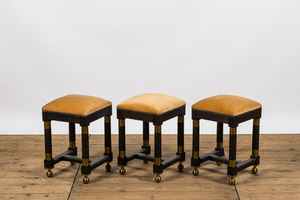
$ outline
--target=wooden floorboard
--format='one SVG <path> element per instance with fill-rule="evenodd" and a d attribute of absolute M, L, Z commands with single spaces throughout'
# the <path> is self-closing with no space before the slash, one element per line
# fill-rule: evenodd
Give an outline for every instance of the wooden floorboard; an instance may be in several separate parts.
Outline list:
<path fill-rule="evenodd" d="M 238 195 L 242 199 L 300 199 L 300 134 L 276 134 L 272 135 L 260 134 L 260 149 L 261 163 L 258 167 L 259 173 L 254 175 L 250 172 L 251 167 L 239 172 L 236 178 L 236 187 L 228 185 L 227 169 L 226 165 L 217 166 L 214 162 L 207 162 L 201 165 L 198 177 L 193 176 L 190 164 L 192 141 L 192 135 L 185 135 L 185 145 L 186 159 L 183 172 L 179 172 L 176 164 L 164 170 L 162 176 L 162 182 L 158 184 L 154 182 L 154 176 L 152 172 L 152 163 L 145 164 L 139 160 L 130 161 L 126 169 L 126 174 L 122 176 L 118 173 L 117 159 L 118 153 L 118 135 L 112 135 L 112 148 L 114 155 L 111 172 L 106 172 L 104 164 L 91 172 L 89 184 L 83 184 L 79 168 L 79 164 L 71 165 L 67 162 L 59 162 L 53 170 L 54 175 L 51 179 L 45 176 L 46 171 L 43 166 L 44 152 L 44 135 L 0 135 L 0 179 L 0 199 L 70 199 L 74 200 L 81 199 L 238 199 Z M 251 135 L 239 134 L 237 138 L 237 160 L 248 159 L 251 153 Z M 90 156 L 94 158 L 103 155 L 103 135 L 91 135 L 90 140 Z M 163 147 L 163 157 L 173 156 L 176 150 L 176 135 L 163 135 L 162 141 Z M 53 135 L 53 156 L 66 150 L 68 143 L 68 135 Z M 200 154 L 208 153 L 215 148 L 215 135 L 200 135 Z M 140 148 L 142 135 L 126 135 L 126 146 L 127 154 Z M 228 155 L 228 135 L 224 135 L 224 145 L 226 157 Z M 77 135 L 78 156 L 81 156 L 81 146 L 80 135 Z M 153 135 L 150 135 L 150 145 L 154 153 Z"/>

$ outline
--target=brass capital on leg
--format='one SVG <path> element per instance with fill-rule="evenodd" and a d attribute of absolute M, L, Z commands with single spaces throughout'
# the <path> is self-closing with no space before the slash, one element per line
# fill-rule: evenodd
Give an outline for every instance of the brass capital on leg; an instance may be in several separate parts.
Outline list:
<path fill-rule="evenodd" d="M 75 148 L 76 146 L 76 141 L 69 141 L 69 147 L 71 148 Z"/>
<path fill-rule="evenodd" d="M 143 140 L 143 146 L 145 147 L 149 146 L 149 140 Z"/>
<path fill-rule="evenodd" d="M 184 146 L 178 146 L 178 153 L 183 153 L 184 151 Z"/>
<path fill-rule="evenodd" d="M 125 151 L 119 151 L 119 157 L 124 158 L 125 156 Z"/>
<path fill-rule="evenodd" d="M 252 156 L 254 157 L 258 157 L 259 155 L 259 150 L 252 150 Z"/>
<path fill-rule="evenodd" d="M 155 158 L 155 165 L 161 165 L 161 158 Z"/>
<path fill-rule="evenodd" d="M 222 149 L 223 147 L 223 142 L 217 142 L 217 147 L 218 149 Z"/>
<path fill-rule="evenodd" d="M 199 151 L 193 151 L 193 157 L 194 159 L 198 159 L 199 157 Z"/>
<path fill-rule="evenodd" d="M 44 122 L 44 128 L 47 129 L 51 129 L 51 124 L 49 120 L 48 122 Z"/>

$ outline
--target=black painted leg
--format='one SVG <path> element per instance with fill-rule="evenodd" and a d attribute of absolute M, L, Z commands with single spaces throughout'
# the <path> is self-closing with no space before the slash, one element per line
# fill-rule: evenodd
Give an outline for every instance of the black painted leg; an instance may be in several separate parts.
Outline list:
<path fill-rule="evenodd" d="M 86 185 L 89 181 L 88 175 L 90 175 L 91 171 L 89 159 L 89 136 L 88 127 L 81 127 L 82 129 L 82 162 L 81 171 L 81 175 L 86 176 L 83 179 L 83 181 Z"/>
<path fill-rule="evenodd" d="M 105 168 L 108 171 L 110 171 L 111 167 L 109 163 L 112 161 L 113 155 L 112 157 L 111 146 L 111 120 L 110 116 L 105 116 L 105 121 L 104 119 L 105 123 L 105 151 L 104 155 L 108 155 L 109 157 L 109 161 L 108 159 L 107 164 Z"/>
<path fill-rule="evenodd" d="M 45 149 L 45 153 L 44 168 L 48 170 L 46 174 L 48 178 L 53 176 L 51 169 L 54 168 L 54 162 L 52 156 L 52 144 L 51 121 L 45 121 L 44 124 L 44 133 Z"/>
<path fill-rule="evenodd" d="M 252 155 L 251 157 L 256 159 L 256 160 L 251 171 L 254 175 L 255 174 L 258 172 L 258 169 L 256 168 L 259 164 L 260 160 L 259 151 L 259 131 L 260 119 L 258 118 L 253 120 L 253 127 L 252 144 Z"/>
<path fill-rule="evenodd" d="M 149 143 L 149 122 L 143 122 L 143 144 L 142 148 L 146 148 L 146 150 L 145 154 L 149 155 L 151 153 L 151 149 Z M 148 163 L 148 161 L 146 160 L 144 160 L 144 163 Z"/>
<path fill-rule="evenodd" d="M 153 173 L 157 175 L 155 179 L 155 180 L 158 184 L 161 180 L 161 177 L 158 175 L 162 174 L 163 170 L 163 167 L 161 163 L 161 126 L 159 126 L 155 125 L 155 154 L 154 152 L 155 161 L 153 167 Z"/>
<path fill-rule="evenodd" d="M 124 168 L 127 164 L 127 159 L 125 151 L 125 145 L 126 147 L 125 138 L 125 119 L 119 119 L 119 150 L 118 165 L 122 168 L 119 171 L 120 174 L 123 175 L 127 172 L 126 171 Z"/>
<path fill-rule="evenodd" d="M 197 120 L 193 120 L 193 151 L 191 161 L 191 165 L 194 169 L 193 171 L 193 175 L 197 176 L 199 173 L 198 169 L 196 168 L 200 167 L 199 149 L 199 138 L 200 134 L 199 129 L 199 119 L 195 119 Z"/>
<path fill-rule="evenodd" d="M 184 154 L 184 116 L 178 116 L 177 133 L 177 144 L 178 148 L 177 150 L 177 154 Z M 185 159 L 183 159 L 179 161 L 179 163 L 178 167 L 179 171 L 182 171 L 184 167 L 182 163 L 183 161 L 184 163 Z"/>
<path fill-rule="evenodd" d="M 223 140 L 223 123 L 218 122 L 217 125 L 217 141 L 216 150 L 221 151 L 222 153 L 223 158 L 224 156 Z M 215 163 L 219 166 L 223 163 L 219 162 L 217 162 Z"/>
<path fill-rule="evenodd" d="M 72 151 L 72 155 L 71 153 L 72 156 L 77 156 L 76 138 L 75 129 L 75 123 L 69 123 L 69 149 L 73 150 Z M 74 162 L 69 162 L 73 165 L 76 163 Z"/>
<path fill-rule="evenodd" d="M 228 176 L 232 178 L 230 179 L 229 181 L 230 185 L 234 185 L 235 184 L 235 180 L 233 178 L 234 177 L 237 175 L 236 156 L 236 138 L 237 128 L 235 127 L 230 127 L 229 150 L 229 163 L 227 173 Z"/>

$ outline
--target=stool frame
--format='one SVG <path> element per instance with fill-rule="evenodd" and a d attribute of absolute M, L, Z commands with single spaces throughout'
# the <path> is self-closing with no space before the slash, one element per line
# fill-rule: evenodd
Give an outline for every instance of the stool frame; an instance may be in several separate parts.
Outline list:
<path fill-rule="evenodd" d="M 105 167 L 107 171 L 110 171 L 111 167 L 109 163 L 113 161 L 113 154 L 111 150 L 111 124 L 110 120 L 112 113 L 112 107 L 111 105 L 88 115 L 84 116 L 65 113 L 60 113 L 48 111 L 43 111 L 42 116 L 43 116 L 44 126 L 45 151 L 44 168 L 48 170 L 46 174 L 48 178 L 53 176 L 53 172 L 50 170 L 54 168 L 54 165 L 62 161 L 69 161 L 72 165 L 76 163 L 81 163 L 81 175 L 84 175 L 83 181 L 86 185 L 89 181 L 88 177 L 91 173 L 91 171 L 104 163 L 107 163 L 106 167 Z M 94 159 L 89 159 L 89 135 L 88 128 L 90 123 L 105 116 L 104 124 L 105 122 L 105 153 L 100 158 Z M 64 152 L 52 158 L 52 140 L 51 121 L 53 120 L 60 121 L 69 123 L 69 148 Z M 79 123 L 81 127 L 82 145 L 82 158 L 77 156 L 76 138 L 75 131 L 75 123 Z"/>
<path fill-rule="evenodd" d="M 125 167 L 130 160 L 137 159 L 143 160 L 146 164 L 149 161 L 154 162 L 153 167 L 153 173 L 156 175 L 155 180 L 158 184 L 161 180 L 160 174 L 162 174 L 164 169 L 178 162 L 179 162 L 178 168 L 181 172 L 184 167 L 181 163 L 185 161 L 184 142 L 184 125 L 185 105 L 158 115 L 149 113 L 145 113 L 129 110 L 121 109 L 117 109 L 117 117 L 119 121 L 119 150 L 118 165 L 122 168 L 118 171 L 123 176 L 126 172 Z M 176 155 L 170 158 L 161 158 L 161 127 L 163 122 L 176 116 L 178 117 L 177 144 L 178 147 Z M 125 149 L 126 145 L 125 138 L 125 118 L 139 120 L 143 121 L 143 146 L 138 150 L 134 152 L 127 155 Z M 150 156 L 151 150 L 149 143 L 149 122 L 153 122 L 155 133 L 155 149 L 154 156 Z"/>
<path fill-rule="evenodd" d="M 230 185 L 234 185 L 235 183 L 234 177 L 238 175 L 236 173 L 252 165 L 253 167 L 251 171 L 254 175 L 259 171 L 256 167 L 260 164 L 259 147 L 259 126 L 261 115 L 262 107 L 254 110 L 235 116 L 224 115 L 222 114 L 204 111 L 196 109 L 192 109 L 193 129 L 193 151 L 191 161 L 191 166 L 194 168 L 193 173 L 196 177 L 199 173 L 198 168 L 203 163 L 209 160 L 214 161 L 219 165 L 223 163 L 228 165 L 227 170 L 227 175 L 232 178 L 228 181 Z M 238 124 L 251 119 L 253 119 L 252 142 L 252 154 L 248 160 L 242 161 L 236 161 L 236 137 Z M 217 123 L 217 144 L 215 150 L 199 157 L 199 135 L 200 131 L 199 128 L 200 122 L 199 124 L 200 119 L 204 119 L 218 122 Z M 223 123 L 227 123 L 230 129 L 229 140 L 229 158 L 224 158 L 223 137 Z"/>

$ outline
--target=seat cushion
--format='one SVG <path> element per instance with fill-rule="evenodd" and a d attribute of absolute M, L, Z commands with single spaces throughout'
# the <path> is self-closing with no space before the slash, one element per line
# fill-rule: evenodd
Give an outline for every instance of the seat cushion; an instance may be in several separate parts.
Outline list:
<path fill-rule="evenodd" d="M 43 111 L 55 112 L 62 113 L 78 115 L 82 115 L 85 116 L 95 112 L 104 108 L 112 104 L 110 101 L 100 98 L 91 96 L 83 95 L 69 95 L 62 97 L 52 101 L 44 106 L 42 108 Z"/>
<path fill-rule="evenodd" d="M 141 94 L 128 99 L 118 104 L 117 109 L 123 109 L 141 112 L 146 113 L 156 114 L 158 115 L 169 111 L 184 105 L 186 104 L 186 102 L 182 100 L 175 97 L 163 94 L 152 93 L 149 93 L 145 94 Z"/>
<path fill-rule="evenodd" d="M 262 107 L 263 106 L 259 103 L 250 99 L 238 96 L 230 95 L 219 95 L 211 97 L 201 100 L 193 105 L 192 108 L 194 109 L 211 112 L 227 115 L 234 116 L 242 114 Z"/>

